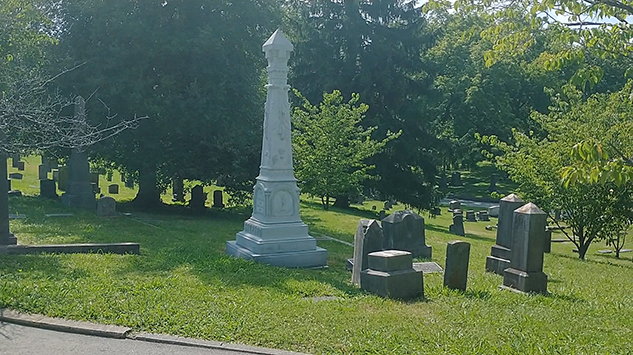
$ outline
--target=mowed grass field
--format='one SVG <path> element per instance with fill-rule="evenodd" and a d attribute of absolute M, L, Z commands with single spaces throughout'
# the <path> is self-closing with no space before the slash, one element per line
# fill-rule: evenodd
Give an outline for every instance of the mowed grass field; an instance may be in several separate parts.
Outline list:
<path fill-rule="evenodd" d="M 444 267 L 446 242 L 459 239 L 471 242 L 468 291 L 460 292 L 444 289 L 442 273 L 424 275 L 425 297 L 407 302 L 384 299 L 364 292 L 350 283 L 351 274 L 345 270 L 345 260 L 353 255 L 353 247 L 334 241 L 320 240 L 318 245 L 328 250 L 328 268 L 315 270 L 282 269 L 225 256 L 225 241 L 234 240 L 251 210 L 242 208 L 209 211 L 201 216 L 192 216 L 181 205 L 150 214 L 128 210 L 130 215 L 102 219 L 89 212 L 65 208 L 59 203 L 28 196 L 10 198 L 10 212 L 27 218 L 11 220 L 11 228 L 21 244 L 97 242 L 137 242 L 141 244 L 141 255 L 54 255 L 0 256 L 0 307 L 57 317 L 128 326 L 135 330 L 262 346 L 321 354 L 633 354 L 633 262 L 631 253 L 622 254 L 622 259 L 596 253 L 605 247 L 603 243 L 593 245 L 584 261 L 578 260 L 570 243 L 554 243 L 550 254 L 545 254 L 544 272 L 549 276 L 548 295 L 524 295 L 498 289 L 503 277 L 484 272 L 485 259 L 495 241 L 495 231 L 485 231 L 486 222 L 465 223 L 466 237 L 448 234 L 450 215 L 444 208 L 441 217 L 431 218 L 425 214 L 427 243 L 433 247 L 433 261 Z M 372 205 L 382 206 L 381 201 L 369 201 L 348 211 L 334 209 L 325 213 L 314 200 L 306 199 L 301 203 L 301 214 L 314 236 L 327 236 L 351 243 L 359 218 L 377 218 Z M 27 170 L 26 178 L 13 186 L 34 195 L 37 175 Z M 122 193 L 116 197 L 122 202 L 133 197 L 135 190 L 122 188 Z M 53 218 L 44 214 L 69 212 L 74 216 Z M 323 301 L 313 298 L 331 295 Z"/>

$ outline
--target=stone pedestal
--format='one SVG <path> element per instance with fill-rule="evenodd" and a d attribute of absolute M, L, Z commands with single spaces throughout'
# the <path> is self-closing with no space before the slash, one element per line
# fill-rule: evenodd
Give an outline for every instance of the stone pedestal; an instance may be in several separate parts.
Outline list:
<path fill-rule="evenodd" d="M 368 254 L 368 264 L 369 268 L 361 272 L 360 283 L 363 290 L 377 294 L 382 297 L 400 299 L 412 299 L 420 296 L 424 297 L 423 280 L 423 273 L 413 269 L 412 254 L 406 251 L 392 250 L 387 250 Z"/>
<path fill-rule="evenodd" d="M 491 250 L 491 256 L 487 257 L 486 262 L 486 271 L 495 273 L 499 275 L 503 275 L 503 271 L 510 266 L 512 241 L 513 239 L 513 214 L 514 210 L 524 205 L 524 201 L 514 194 L 511 194 L 500 200 L 499 207 L 498 227 L 496 237 L 496 243 Z"/>
<path fill-rule="evenodd" d="M 547 293 L 547 276 L 543 272 L 544 250 L 544 242 L 546 239 L 546 234 L 547 214 L 532 203 L 529 203 L 524 206 L 514 211 L 513 231 L 514 237 L 511 251 L 512 255 L 511 260 L 511 266 L 504 271 L 504 275 L 503 286 L 523 292 Z"/>
<path fill-rule="evenodd" d="M 287 79 L 288 69 L 287 65 L 293 46 L 278 29 L 262 46 L 268 61 L 268 80 L 264 122 L 264 129 L 260 170 L 254 190 L 254 204 L 252 216 L 244 224 L 244 230 L 238 233 L 235 241 L 226 242 L 226 253 L 233 256 L 282 267 L 322 267 L 327 265 L 327 251 L 316 246 L 316 240 L 308 234 L 308 227 L 301 220 L 299 213 L 299 192 L 293 170 L 290 117 Z"/>

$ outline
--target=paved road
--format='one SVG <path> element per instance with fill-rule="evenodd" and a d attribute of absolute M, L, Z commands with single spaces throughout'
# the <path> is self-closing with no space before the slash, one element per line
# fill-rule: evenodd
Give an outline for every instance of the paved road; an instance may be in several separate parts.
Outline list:
<path fill-rule="evenodd" d="M 447 205 L 453 200 L 459 200 L 462 205 L 467 206 L 478 208 L 487 208 L 492 206 L 499 205 L 499 203 L 498 202 L 494 203 L 490 202 L 482 202 L 476 201 L 451 198 L 445 198 L 440 201 L 441 206 L 442 205 Z"/>
<path fill-rule="evenodd" d="M 0 323 L 0 355 L 61 355 L 106 354 L 129 355 L 226 355 L 253 354 L 254 352 L 247 352 L 167 344 L 128 339 L 116 339 L 61 332 L 17 325 L 8 323 Z M 279 352 L 282 354 L 287 352 Z"/>

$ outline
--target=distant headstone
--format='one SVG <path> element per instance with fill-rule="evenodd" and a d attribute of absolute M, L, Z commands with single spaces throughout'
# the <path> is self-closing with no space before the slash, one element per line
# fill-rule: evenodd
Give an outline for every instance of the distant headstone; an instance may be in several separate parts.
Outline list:
<path fill-rule="evenodd" d="M 113 197 L 106 196 L 102 197 L 97 200 L 97 215 L 100 216 L 115 216 L 117 215 L 116 208 L 116 202 Z"/>
<path fill-rule="evenodd" d="M 463 216 L 460 214 L 457 214 L 453 215 L 453 222 L 449 227 L 449 232 L 456 235 L 463 236 L 465 235 L 465 232 L 463 222 Z"/>
<path fill-rule="evenodd" d="M 18 167 L 18 163 L 21 159 L 21 158 L 19 154 L 15 154 L 11 157 L 12 161 L 12 168 L 16 168 Z"/>
<path fill-rule="evenodd" d="M 497 204 L 496 206 L 492 206 L 488 208 L 488 215 L 491 217 L 498 217 L 499 215 L 499 207 Z"/>
<path fill-rule="evenodd" d="M 386 218 L 386 212 L 385 210 L 381 210 L 379 213 L 379 217 L 378 217 L 381 221 Z"/>
<path fill-rule="evenodd" d="M 352 283 L 358 285 L 360 284 L 360 272 L 368 268 L 368 254 L 373 252 L 380 251 L 383 249 L 384 238 L 382 229 L 379 223 L 375 220 L 360 219 L 354 239 L 354 255 L 352 269 Z"/>
<path fill-rule="evenodd" d="M 206 198 L 206 193 L 203 192 L 203 186 L 199 185 L 197 185 L 192 188 L 191 193 L 191 198 L 189 202 L 189 205 L 193 211 L 200 211 L 204 210 L 205 206 Z"/>
<path fill-rule="evenodd" d="M 58 170 L 57 175 L 57 179 L 58 189 L 62 191 L 66 191 L 66 188 L 68 180 L 69 175 L 69 171 L 67 166 L 60 166 Z M 54 173 L 54 178 L 55 176 L 55 171 Z"/>
<path fill-rule="evenodd" d="M 545 253 L 549 253 L 551 252 L 552 234 L 552 230 L 547 228 L 546 227 L 545 234 L 543 250 Z"/>
<path fill-rule="evenodd" d="M 477 222 L 474 210 L 469 210 L 467 211 L 466 212 L 466 221 L 471 222 Z"/>
<path fill-rule="evenodd" d="M 477 214 L 477 217 L 479 221 L 490 221 L 488 213 L 488 211 L 484 210 L 483 211 L 479 211 Z"/>
<path fill-rule="evenodd" d="M 48 167 L 44 165 L 39 165 L 38 168 L 38 179 L 41 180 L 47 180 L 48 178 Z"/>
<path fill-rule="evenodd" d="M 119 185 L 117 184 L 110 184 L 108 187 L 108 193 L 111 194 L 119 194 Z"/>
<path fill-rule="evenodd" d="M 543 273 L 544 250 L 543 250 L 547 220 L 547 214 L 532 203 L 529 203 L 513 211 L 513 232 L 511 265 L 504 272 L 503 286 L 524 292 L 547 293 L 547 275 Z"/>
<path fill-rule="evenodd" d="M 11 173 L 8 175 L 10 179 L 15 180 L 22 180 L 23 178 L 23 174 L 21 173 Z"/>
<path fill-rule="evenodd" d="M 446 253 L 446 263 L 444 275 L 444 286 L 452 289 L 456 289 L 466 291 L 469 260 L 470 244 L 462 241 L 454 241 L 448 243 Z"/>
<path fill-rule="evenodd" d="M 107 171 L 106 175 L 106 179 L 108 182 L 112 182 L 113 176 L 113 171 L 109 170 L 111 171 Z"/>
<path fill-rule="evenodd" d="M 185 201 L 184 192 L 184 184 L 183 179 L 177 177 L 173 179 L 172 180 L 172 196 L 173 194 L 172 201 L 175 202 L 183 202 Z"/>
<path fill-rule="evenodd" d="M 451 176 L 451 185 L 454 186 L 462 186 L 461 175 L 461 173 L 459 172 L 453 172 Z"/>
<path fill-rule="evenodd" d="M 42 179 L 38 182 L 40 182 L 40 197 L 48 198 L 53 199 L 57 199 L 58 197 L 56 184 L 54 180 L 44 179 Z"/>
<path fill-rule="evenodd" d="M 447 177 L 445 173 L 442 173 L 440 176 L 438 185 L 440 190 L 444 191 L 448 188 L 448 184 Z"/>
<path fill-rule="evenodd" d="M 7 191 L 11 191 L 12 190 L 12 186 L 11 181 L 10 179 L 7 179 Z"/>
<path fill-rule="evenodd" d="M 17 167 L 18 171 L 24 171 L 25 169 L 25 163 L 24 161 L 20 161 L 17 163 Z"/>
<path fill-rule="evenodd" d="M 432 258 L 432 248 L 425 243 L 425 223 L 424 218 L 409 210 L 403 211 L 397 211 L 382 220 L 382 224 L 384 239 L 383 249 L 387 249 L 404 250 L 412 253 L 413 257 Z"/>
<path fill-rule="evenodd" d="M 424 296 L 423 277 L 423 272 L 414 270 L 412 266 L 412 253 L 398 250 L 386 250 L 368 254 L 368 269 L 361 271 L 360 282 L 361 288 L 366 291 L 377 294 L 382 297 L 400 299 L 406 300 Z"/>
<path fill-rule="evenodd" d="M 216 208 L 224 208 L 225 206 L 223 200 L 223 192 L 220 190 L 215 190 L 213 193 L 213 207 Z"/>
<path fill-rule="evenodd" d="M 456 200 L 451 200 L 449 204 L 449 211 L 453 212 L 452 211 L 461 209 L 461 205 L 460 201 Z"/>
<path fill-rule="evenodd" d="M 499 211 L 498 224 L 496 236 L 496 244 L 491 249 L 491 255 L 486 258 L 486 271 L 495 273 L 499 275 L 503 275 L 503 270 L 510 267 L 511 253 L 511 249 L 513 237 L 513 214 L 514 210 L 524 205 L 524 201 L 514 194 L 510 194 L 499 201 Z"/>
<path fill-rule="evenodd" d="M 490 179 L 490 183 L 489 188 L 488 187 L 489 192 L 496 192 L 497 190 L 497 186 L 496 186 L 498 179 L 496 175 L 494 174 L 492 174 Z"/>

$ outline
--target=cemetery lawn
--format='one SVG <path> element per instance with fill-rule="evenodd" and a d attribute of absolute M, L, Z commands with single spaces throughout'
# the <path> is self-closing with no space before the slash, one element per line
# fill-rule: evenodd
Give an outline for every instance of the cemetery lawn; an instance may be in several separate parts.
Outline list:
<path fill-rule="evenodd" d="M 629 354 L 633 352 L 633 264 L 630 253 L 623 254 L 621 259 L 596 253 L 606 247 L 601 243 L 593 245 L 584 262 L 577 259 L 570 243 L 554 243 L 551 254 L 546 254 L 544 270 L 549 277 L 549 295 L 525 295 L 498 289 L 503 277 L 484 272 L 485 259 L 495 241 L 495 231 L 485 231 L 485 222 L 465 223 L 467 235 L 461 239 L 471 243 L 468 290 L 464 293 L 443 289 L 443 274 L 427 274 L 424 278 L 426 298 L 407 302 L 383 299 L 363 292 L 350 284 L 350 273 L 345 270 L 345 260 L 353 254 L 352 247 L 337 241 L 319 240 L 318 245 L 328 250 L 328 268 L 316 270 L 282 269 L 228 257 L 224 253 L 226 241 L 233 239 L 251 213 L 246 209 L 211 210 L 202 216 L 189 216 L 182 207 L 174 206 L 153 214 L 132 212 L 129 216 L 98 218 L 94 214 L 66 208 L 57 203 L 28 196 L 10 199 L 10 210 L 28 217 L 11 221 L 11 227 L 21 244 L 38 244 L 96 242 L 137 242 L 141 244 L 141 255 L 60 255 L 0 256 L 0 306 L 30 313 L 132 327 L 136 331 L 161 333 L 321 354 L 535 354 Z M 368 203 L 350 211 L 323 211 L 319 205 L 306 199 L 300 208 L 313 236 L 329 236 L 351 244 L 359 218 L 376 218 Z M 446 243 L 459 238 L 447 233 L 450 218 L 445 209 L 440 217 L 430 218 L 425 214 L 427 243 L 433 247 L 433 260 L 443 267 Z M 44 214 L 72 212 L 72 217 L 51 218 Z"/>

